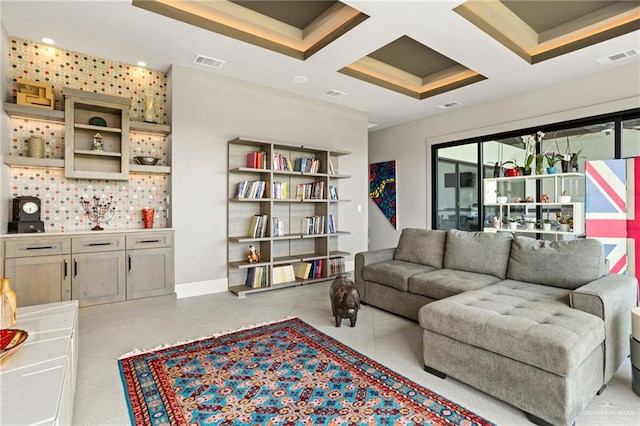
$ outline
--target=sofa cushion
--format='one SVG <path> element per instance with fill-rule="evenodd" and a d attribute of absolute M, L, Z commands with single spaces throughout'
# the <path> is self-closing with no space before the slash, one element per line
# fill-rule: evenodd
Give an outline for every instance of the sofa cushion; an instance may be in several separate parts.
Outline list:
<path fill-rule="evenodd" d="M 593 239 L 582 239 L 562 241 L 545 241 L 524 237 L 516 237 L 513 243 L 508 265 L 507 277 L 511 279 L 546 285 L 573 290 L 601 277 L 606 273 L 604 249 L 602 243 Z"/>
<path fill-rule="evenodd" d="M 443 259 L 445 247 L 446 235 L 446 231 L 410 228 L 405 228 L 402 231 L 394 256 L 394 260 L 399 260 L 427 265 L 440 269 L 443 267 Z"/>
<path fill-rule="evenodd" d="M 438 300 L 458 294 L 462 292 L 482 288 L 501 280 L 495 276 L 470 272 L 445 269 L 414 275 L 409 278 L 408 292 L 421 295 Z"/>
<path fill-rule="evenodd" d="M 552 300 L 560 296 L 562 290 L 545 294 L 537 292 L 533 284 L 510 282 L 505 285 L 501 282 L 481 289 L 467 292 L 425 305 L 419 310 L 419 322 L 423 328 L 473 346 L 484 349 L 562 376 L 568 376 L 595 350 L 601 346 L 604 340 L 604 322 L 598 317 L 572 308 L 561 302 Z"/>
<path fill-rule="evenodd" d="M 505 280 L 513 236 L 509 233 L 466 232 L 452 229 L 447 231 L 444 260 L 444 268 L 492 275 Z"/>
<path fill-rule="evenodd" d="M 362 276 L 364 280 L 378 283 L 404 291 L 408 291 L 408 279 L 413 275 L 435 270 L 434 267 L 408 262 L 397 260 L 382 262 L 363 267 Z"/>

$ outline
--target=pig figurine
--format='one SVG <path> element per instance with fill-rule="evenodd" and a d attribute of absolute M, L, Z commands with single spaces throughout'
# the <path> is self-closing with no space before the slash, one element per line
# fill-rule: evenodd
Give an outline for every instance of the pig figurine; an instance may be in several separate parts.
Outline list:
<path fill-rule="evenodd" d="M 332 313 L 335 319 L 336 327 L 340 327 L 343 318 L 350 318 L 350 327 L 355 327 L 357 318 L 357 314 L 360 307 L 360 297 L 357 289 L 354 283 L 350 280 L 339 275 L 333 282 L 330 287 L 330 294 L 332 310 Z"/>

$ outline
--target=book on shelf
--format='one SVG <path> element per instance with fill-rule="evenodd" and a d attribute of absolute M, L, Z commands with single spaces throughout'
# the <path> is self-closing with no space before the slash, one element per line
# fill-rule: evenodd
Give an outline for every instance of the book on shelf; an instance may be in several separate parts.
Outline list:
<path fill-rule="evenodd" d="M 335 175 L 335 171 L 334 166 L 331 159 L 329 159 L 328 162 L 329 167 L 328 172 L 329 175 Z"/>
<path fill-rule="evenodd" d="M 273 170 L 278 171 L 293 171 L 293 168 L 291 163 L 288 157 L 282 155 L 274 152 L 273 157 Z"/>
<path fill-rule="evenodd" d="M 327 221 L 328 232 L 329 234 L 333 234 L 337 232 L 334 215 L 330 214 Z"/>
<path fill-rule="evenodd" d="M 317 181 L 317 182 L 302 184 L 298 184 L 296 187 L 296 199 L 300 200 L 309 199 L 324 199 L 324 181 Z"/>
<path fill-rule="evenodd" d="M 271 224 L 271 235 L 272 237 L 283 236 L 285 235 L 284 228 L 285 226 L 284 221 L 277 217 L 272 217 Z"/>
<path fill-rule="evenodd" d="M 266 236 L 266 233 L 268 221 L 268 215 L 253 215 L 251 220 L 247 235 L 252 238 L 261 238 Z"/>
<path fill-rule="evenodd" d="M 267 157 L 266 152 L 262 151 L 258 151 L 256 152 L 252 152 L 247 154 L 246 159 L 246 168 L 266 169 L 267 167 L 266 161 Z"/>
<path fill-rule="evenodd" d="M 309 216 L 302 219 L 302 224 L 301 229 L 303 234 L 311 235 L 315 235 L 324 234 L 325 230 L 325 216 L 313 215 L 315 216 Z"/>
<path fill-rule="evenodd" d="M 239 199 L 258 199 L 263 197 L 266 186 L 266 181 L 242 181 L 236 184 L 236 192 L 235 197 Z"/>
<path fill-rule="evenodd" d="M 295 275 L 297 278 L 304 279 L 308 279 L 311 271 L 312 264 L 308 262 L 302 262 L 298 264 L 298 267 Z"/>
<path fill-rule="evenodd" d="M 272 198 L 277 199 L 288 199 L 289 196 L 288 191 L 288 182 L 273 182 L 272 187 Z"/>
<path fill-rule="evenodd" d="M 247 277 L 245 283 L 246 286 L 253 288 L 260 288 L 268 286 L 268 271 L 267 266 L 259 266 L 257 267 L 252 267 L 247 269 Z"/>
<path fill-rule="evenodd" d="M 323 259 L 319 259 L 311 261 L 311 270 L 308 278 L 322 278 Z"/>
<path fill-rule="evenodd" d="M 338 193 L 336 186 L 332 185 L 330 185 L 329 188 L 329 195 L 331 200 L 339 200 Z"/>
<path fill-rule="evenodd" d="M 316 159 L 308 158 L 299 158 L 295 160 L 295 170 L 304 173 L 317 173 L 320 167 L 320 160 Z"/>
<path fill-rule="evenodd" d="M 284 265 L 280 266 L 273 266 L 273 284 L 278 284 L 295 281 L 295 276 L 294 272 L 293 265 Z"/>
<path fill-rule="evenodd" d="M 329 259 L 329 274 L 332 275 L 341 275 L 345 270 L 345 264 L 344 257 L 335 257 Z"/>

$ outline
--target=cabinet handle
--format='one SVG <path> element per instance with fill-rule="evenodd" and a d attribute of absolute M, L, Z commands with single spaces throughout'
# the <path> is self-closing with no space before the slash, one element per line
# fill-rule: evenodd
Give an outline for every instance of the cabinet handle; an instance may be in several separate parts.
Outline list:
<path fill-rule="evenodd" d="M 110 242 L 104 242 L 100 243 L 92 243 L 86 244 L 91 247 L 92 246 L 106 246 L 114 244 Z"/>
<path fill-rule="evenodd" d="M 74 278 L 77 278 L 77 261 L 78 260 L 74 259 Z"/>
<path fill-rule="evenodd" d="M 68 276 L 68 264 L 66 260 L 64 260 L 64 280 L 66 280 Z"/>
<path fill-rule="evenodd" d="M 129 253 L 128 258 L 128 271 L 131 272 L 132 266 L 132 257 Z"/>
<path fill-rule="evenodd" d="M 43 246 L 39 247 L 28 247 L 24 249 L 26 250 L 39 250 L 52 249 L 55 247 L 51 246 Z"/>
<path fill-rule="evenodd" d="M 143 240 L 139 241 L 140 244 L 151 243 L 159 243 L 162 241 L 158 239 L 155 240 Z"/>

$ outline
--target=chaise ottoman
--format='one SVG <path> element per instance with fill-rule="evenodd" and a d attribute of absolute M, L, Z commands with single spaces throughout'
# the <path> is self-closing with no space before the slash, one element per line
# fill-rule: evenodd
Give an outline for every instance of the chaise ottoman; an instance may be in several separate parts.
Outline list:
<path fill-rule="evenodd" d="M 424 330 L 423 346 L 425 369 L 443 378 L 449 375 L 521 409 L 537 424 L 571 424 L 602 386 L 604 378 L 604 350 L 605 326 L 603 320 L 593 315 L 572 308 L 568 305 L 570 290 L 552 287 L 542 288 L 538 285 L 512 280 L 507 280 L 481 289 L 470 291 L 425 305 L 419 312 L 419 323 Z"/>

